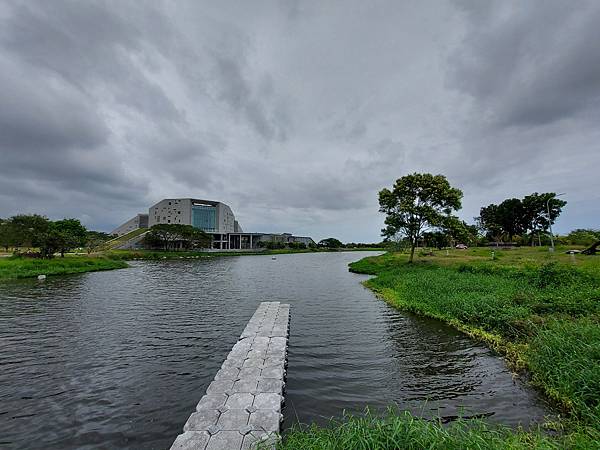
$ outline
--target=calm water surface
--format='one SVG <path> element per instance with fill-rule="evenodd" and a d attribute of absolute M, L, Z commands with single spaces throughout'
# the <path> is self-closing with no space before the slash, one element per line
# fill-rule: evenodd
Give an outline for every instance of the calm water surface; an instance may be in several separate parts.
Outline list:
<path fill-rule="evenodd" d="M 280 254 L 274 262 L 269 255 L 155 262 L 133 262 L 129 269 L 53 278 L 40 282 L 33 280 L 0 283 L 0 448 L 29 449 L 162 449 L 169 448 L 260 301 L 280 301 L 292 304 L 292 315 L 285 414 L 285 427 L 297 421 L 323 423 L 348 411 L 361 411 L 368 405 L 379 410 L 393 404 L 428 416 L 483 413 L 492 414 L 491 419 L 511 425 L 541 420 L 547 412 L 536 394 L 513 379 L 500 358 L 443 324 L 395 311 L 359 284 L 365 277 L 347 272 L 347 263 L 367 255 L 363 253 Z"/>

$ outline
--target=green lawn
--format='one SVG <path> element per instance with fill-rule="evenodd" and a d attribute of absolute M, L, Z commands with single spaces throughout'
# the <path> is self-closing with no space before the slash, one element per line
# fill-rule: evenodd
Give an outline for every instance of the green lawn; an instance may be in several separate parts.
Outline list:
<path fill-rule="evenodd" d="M 365 258 L 350 265 L 351 271 L 377 275 L 364 283 L 392 305 L 400 309 L 439 319 L 480 340 L 504 355 L 514 370 L 528 372 L 534 385 L 550 399 L 563 418 L 557 426 L 565 432 L 559 437 L 547 438 L 528 433 L 514 433 L 504 429 L 492 431 L 480 427 L 489 425 L 464 421 L 457 430 L 417 420 L 411 416 L 401 415 L 386 419 L 353 420 L 326 428 L 297 429 L 287 436 L 280 448 L 339 448 L 332 443 L 348 437 L 348 448 L 598 448 L 600 440 L 600 256 L 566 255 L 561 247 L 553 255 L 545 248 L 527 248 L 512 250 L 496 250 L 493 256 L 490 249 L 480 249 L 419 252 L 414 264 L 407 264 L 407 254 L 389 253 L 381 256 Z M 385 444 L 369 445 L 369 439 L 384 439 Z M 385 433 L 400 433 L 399 444 Z"/>
<path fill-rule="evenodd" d="M 598 447 L 592 437 L 587 434 L 576 432 L 552 438 L 540 430 L 523 431 L 490 424 L 478 419 L 458 420 L 447 425 L 434 421 L 428 421 L 414 416 L 408 412 L 390 411 L 387 417 L 376 417 L 368 413 L 362 416 L 351 416 L 337 422 L 333 421 L 327 427 L 311 426 L 295 426 L 285 434 L 283 440 L 276 448 L 288 450 L 368 450 L 427 449 L 446 450 L 479 449 L 483 450 L 532 449 L 576 449 L 587 450 Z"/>
<path fill-rule="evenodd" d="M 36 277 L 41 274 L 48 275 L 58 275 L 80 273 L 94 271 L 115 269 L 127 267 L 126 262 L 97 257 L 69 256 L 64 258 L 55 258 L 50 260 L 29 258 L 12 257 L 6 258 L 0 258 L 0 279 L 16 279 L 21 278 Z"/>
<path fill-rule="evenodd" d="M 123 244 L 137 236 L 147 232 L 149 228 L 139 228 L 128 233 L 112 239 L 106 242 L 101 246 L 101 250 L 110 250 L 115 248 Z"/>

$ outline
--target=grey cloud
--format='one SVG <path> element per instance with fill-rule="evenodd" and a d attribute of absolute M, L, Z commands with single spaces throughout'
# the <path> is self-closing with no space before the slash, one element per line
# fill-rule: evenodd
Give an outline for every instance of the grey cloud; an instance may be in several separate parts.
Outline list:
<path fill-rule="evenodd" d="M 0 144 L 7 153 L 12 149 L 27 149 L 34 154 L 43 151 L 58 151 L 75 147 L 83 149 L 97 146 L 106 142 L 106 127 L 102 119 L 89 104 L 89 98 L 79 92 L 75 92 L 52 80 L 37 77 L 25 70 L 11 72 L 5 68 L 0 74 L 0 83 L 3 91 L 0 109 Z"/>
<path fill-rule="evenodd" d="M 163 42 L 168 40 L 171 30 L 166 21 L 152 20 L 148 23 L 142 22 L 146 26 L 152 26 L 151 30 L 128 23 L 117 15 L 117 5 L 75 1 L 63 3 L 61 8 L 57 2 L 35 2 L 29 3 L 15 2 L 8 17 L 4 23 L 0 35 L 4 48 L 30 66 L 42 69 L 51 74 L 56 74 L 84 93 L 95 85 L 110 86 L 105 90 L 119 102 L 157 118 L 168 119 L 178 118 L 179 113 L 160 87 L 148 80 L 133 62 L 135 56 L 140 55 L 150 47 L 158 52 L 167 51 L 161 47 Z M 151 16 L 152 9 L 148 8 L 143 17 Z"/>
<path fill-rule="evenodd" d="M 273 95 L 273 87 L 268 77 L 262 77 L 261 82 L 254 90 L 244 76 L 243 58 L 236 60 L 219 55 L 215 55 L 215 75 L 220 86 L 219 99 L 230 105 L 235 111 L 240 113 L 254 128 L 262 137 L 268 140 L 284 140 L 286 136 L 286 121 L 287 117 L 283 111 L 269 111 L 263 99 L 269 100 Z"/>
<path fill-rule="evenodd" d="M 600 5 L 593 1 L 564 2 L 556 1 L 519 3 L 477 2 L 462 3 L 469 16 L 468 28 L 461 47 L 452 55 L 450 83 L 473 96 L 474 100 L 481 104 L 493 126 L 502 127 L 523 127 L 544 125 L 580 114 L 592 113 L 597 117 L 600 94 L 600 53 L 596 45 L 600 40 Z"/>
<path fill-rule="evenodd" d="M 248 230 L 264 229 L 332 235 L 337 229 L 342 240 L 377 241 L 382 217 L 378 214 L 377 191 L 413 170 L 444 173 L 465 192 L 465 219 L 477 214 L 477 203 L 544 189 L 569 191 L 580 204 L 600 187 L 595 178 L 574 175 L 600 163 L 596 123 L 599 119 L 600 63 L 595 43 L 600 41 L 600 7 L 592 1 L 578 0 L 576 8 L 565 2 L 469 2 L 424 1 L 408 6 L 389 1 L 371 4 L 352 0 L 347 4 L 264 1 L 257 3 L 195 1 L 139 3 L 106 0 L 7 2 L 0 4 L 0 217 L 23 211 L 83 217 L 90 226 L 107 230 L 159 199 L 172 196 L 198 196 L 229 202 Z"/>

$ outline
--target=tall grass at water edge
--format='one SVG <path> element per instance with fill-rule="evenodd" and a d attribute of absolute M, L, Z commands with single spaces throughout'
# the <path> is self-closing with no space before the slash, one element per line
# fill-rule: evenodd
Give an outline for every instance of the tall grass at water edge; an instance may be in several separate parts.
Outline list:
<path fill-rule="evenodd" d="M 415 264 L 408 264 L 405 254 L 390 254 L 365 258 L 350 265 L 351 271 L 375 275 L 364 284 L 397 308 L 444 321 L 504 354 L 514 371 L 527 371 L 533 384 L 547 395 L 560 413 L 561 420 L 551 425 L 559 432 L 551 437 L 535 431 L 512 430 L 476 420 L 462 420 L 447 427 L 437 423 L 415 418 L 408 413 L 392 413 L 386 418 L 366 417 L 351 417 L 327 427 L 294 427 L 285 437 L 279 448 L 290 449 L 484 448 L 600 448 L 600 259 L 580 257 L 576 266 L 562 255 L 554 257 L 533 249 L 507 253 L 497 252 L 492 260 L 480 250 L 470 255 L 453 252 L 445 255 L 441 252 L 422 258 Z"/>

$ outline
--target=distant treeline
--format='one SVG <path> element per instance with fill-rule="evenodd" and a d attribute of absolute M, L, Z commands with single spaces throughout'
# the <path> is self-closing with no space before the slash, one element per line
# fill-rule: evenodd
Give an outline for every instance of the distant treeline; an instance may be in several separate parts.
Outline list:
<path fill-rule="evenodd" d="M 541 244 L 542 234 L 547 234 L 551 226 L 559 216 L 567 202 L 558 198 L 555 193 L 534 193 L 521 199 L 515 198 L 506 199 L 498 205 L 492 204 L 481 208 L 479 217 L 475 218 L 478 226 L 487 238 L 494 241 L 512 241 L 516 236 L 521 243 Z"/>
<path fill-rule="evenodd" d="M 385 188 L 379 192 L 380 211 L 386 215 L 382 232 L 386 242 L 393 247 L 410 248 L 409 262 L 413 261 L 414 251 L 417 246 L 444 248 L 459 245 L 485 245 L 491 243 L 506 243 L 531 246 L 548 244 L 553 238 L 552 226 L 560 215 L 567 202 L 557 197 L 563 195 L 552 192 L 542 193 L 535 192 L 522 198 L 508 198 L 498 204 L 490 204 L 481 208 L 474 224 L 467 223 L 452 214 L 462 208 L 463 191 L 450 185 L 445 175 L 425 173 L 412 173 L 397 179 L 391 189 Z M 590 229 L 579 229 L 562 238 L 558 238 L 559 243 L 575 245 L 589 245 L 598 241 L 598 231 Z"/>
<path fill-rule="evenodd" d="M 22 214 L 5 219 L 0 218 L 0 246 L 8 252 L 10 248 L 14 248 L 16 253 L 20 253 L 24 250 L 25 255 L 47 258 L 52 258 L 55 253 L 60 253 L 63 258 L 65 253 L 75 248 L 87 248 L 88 253 L 96 249 L 107 240 L 111 238 L 110 234 L 88 230 L 79 220 L 74 218 L 51 221 L 47 217 L 36 214 L 26 215 Z"/>

